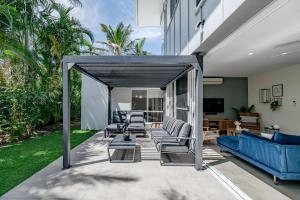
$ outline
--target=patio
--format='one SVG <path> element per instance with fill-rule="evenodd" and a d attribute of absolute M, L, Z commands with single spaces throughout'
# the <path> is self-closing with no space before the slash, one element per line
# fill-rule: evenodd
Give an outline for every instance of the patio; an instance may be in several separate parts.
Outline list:
<path fill-rule="evenodd" d="M 204 199 L 269 199 L 290 199 L 274 188 L 256 177 L 257 173 L 253 167 L 251 172 L 247 172 L 233 162 L 234 158 L 231 161 L 219 154 L 217 150 L 214 150 L 214 146 L 206 146 L 204 149 L 204 159 L 211 163 L 205 170 L 197 171 L 192 166 L 160 166 L 159 161 L 158 154 L 152 142 L 147 138 L 138 138 L 138 142 L 141 146 L 141 150 L 138 154 L 142 157 L 134 163 L 109 163 L 107 155 L 106 148 L 108 140 L 103 137 L 103 133 L 100 132 L 95 135 L 71 151 L 72 161 L 72 168 L 65 170 L 61 170 L 62 162 L 62 157 L 57 160 L 3 196 L 0 200 L 23 199 L 29 200 L 36 199 L 58 199 L 62 200 L 77 199 L 121 199 L 159 199 L 173 200 Z M 294 195 L 300 194 L 296 184 L 292 191 Z M 280 186 L 281 190 L 285 190 L 286 194 L 292 194 L 285 186 Z M 227 180 L 222 173 L 226 174 Z"/>

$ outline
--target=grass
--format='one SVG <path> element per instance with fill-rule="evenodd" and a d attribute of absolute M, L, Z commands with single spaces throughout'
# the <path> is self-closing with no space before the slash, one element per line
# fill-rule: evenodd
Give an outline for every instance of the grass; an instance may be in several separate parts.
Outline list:
<path fill-rule="evenodd" d="M 62 155 L 62 131 L 56 131 L 56 132 L 42 136 L 39 136 L 33 139 L 24 141 L 17 143 L 5 146 L 0 147 L 0 196 L 1 196 L 8 191 L 28 178 L 58 158 Z M 73 129 L 71 136 L 71 147 L 73 148 L 81 143 L 93 135 L 97 131 L 86 131 Z"/>

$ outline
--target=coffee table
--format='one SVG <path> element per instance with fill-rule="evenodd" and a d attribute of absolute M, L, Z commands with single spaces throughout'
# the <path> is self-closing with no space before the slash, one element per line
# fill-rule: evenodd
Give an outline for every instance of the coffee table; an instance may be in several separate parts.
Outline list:
<path fill-rule="evenodd" d="M 110 143 L 108 144 L 107 149 L 109 160 L 110 162 L 117 163 L 121 163 L 134 162 L 135 160 L 136 141 L 136 136 L 134 135 L 130 135 L 130 140 L 125 142 L 123 134 L 121 135 L 116 135 Z M 114 159 L 114 161 L 111 157 L 110 152 L 111 149 L 118 150 L 133 150 L 133 159 L 131 160 L 121 160 L 123 159 L 118 160 Z"/>

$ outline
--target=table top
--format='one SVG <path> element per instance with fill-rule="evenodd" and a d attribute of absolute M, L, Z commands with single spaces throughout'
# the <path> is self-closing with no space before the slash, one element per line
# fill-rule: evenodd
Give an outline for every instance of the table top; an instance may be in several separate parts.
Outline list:
<path fill-rule="evenodd" d="M 136 144 L 136 136 L 134 135 L 130 135 L 130 139 L 129 141 L 125 141 L 124 138 L 123 133 L 122 135 L 120 134 L 121 135 L 116 135 L 113 139 L 109 145 L 110 146 L 135 146 Z"/>

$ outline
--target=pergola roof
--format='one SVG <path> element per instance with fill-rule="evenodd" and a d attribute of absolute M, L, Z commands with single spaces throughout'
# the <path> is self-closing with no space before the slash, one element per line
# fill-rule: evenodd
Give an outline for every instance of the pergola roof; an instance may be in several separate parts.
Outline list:
<path fill-rule="evenodd" d="M 198 68 L 200 67 L 196 56 L 192 55 L 187 56 L 66 56 L 63 60 L 64 63 L 72 63 L 73 67 L 85 74 L 103 83 L 109 87 L 149 87 L 162 88 L 167 86 L 172 81 L 194 68 Z"/>

